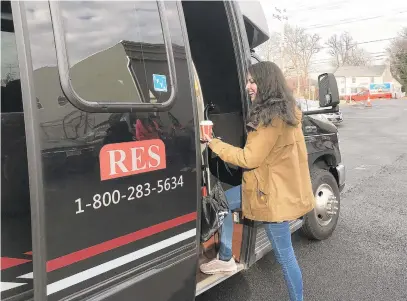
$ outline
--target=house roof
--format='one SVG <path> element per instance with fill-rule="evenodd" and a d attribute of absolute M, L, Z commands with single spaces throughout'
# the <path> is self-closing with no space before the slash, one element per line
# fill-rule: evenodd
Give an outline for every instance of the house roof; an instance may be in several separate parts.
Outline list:
<path fill-rule="evenodd" d="M 375 77 L 382 76 L 386 68 L 386 65 L 374 65 L 372 66 L 344 66 L 340 67 L 336 70 L 334 74 L 335 76 L 354 77 Z"/>

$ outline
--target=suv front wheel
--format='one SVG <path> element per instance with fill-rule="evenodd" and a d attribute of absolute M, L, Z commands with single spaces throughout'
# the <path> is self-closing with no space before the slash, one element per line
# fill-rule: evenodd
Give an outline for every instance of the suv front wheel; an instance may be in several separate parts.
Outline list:
<path fill-rule="evenodd" d="M 328 170 L 317 168 L 311 169 L 311 178 L 313 190 L 315 198 L 315 208 L 303 217 L 303 225 L 301 229 L 302 234 L 311 239 L 316 240 L 323 240 L 331 236 L 336 227 L 338 221 L 340 209 L 340 192 L 335 178 Z"/>

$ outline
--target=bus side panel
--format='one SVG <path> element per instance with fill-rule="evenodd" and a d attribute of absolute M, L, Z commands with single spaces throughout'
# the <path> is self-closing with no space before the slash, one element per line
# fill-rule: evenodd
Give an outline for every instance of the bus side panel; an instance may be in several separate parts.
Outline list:
<path fill-rule="evenodd" d="M 39 127 L 41 131 L 41 141 L 46 213 L 47 275 L 48 281 L 47 292 L 49 301 L 68 297 L 76 299 L 87 298 L 112 289 L 119 289 L 110 298 L 117 300 L 133 300 L 135 296 L 146 296 L 146 300 L 177 300 L 173 296 L 184 296 L 192 300 L 194 295 L 196 263 L 197 242 L 196 237 L 200 166 L 196 154 L 198 141 L 196 134 L 187 60 L 176 3 L 165 3 L 172 35 L 178 85 L 177 99 L 170 111 L 151 114 L 145 113 L 89 113 L 73 107 L 61 90 L 49 4 L 45 2 L 25 2 L 34 73 L 33 78 L 39 106 Z M 155 2 L 94 2 L 83 4 L 66 1 L 63 16 L 67 18 L 77 18 L 77 31 L 66 35 L 69 42 L 68 55 L 76 60 L 72 65 L 72 81 L 84 96 L 102 97 L 113 93 L 112 89 L 99 84 L 98 77 L 103 71 L 105 76 L 116 76 L 115 81 L 126 87 L 126 77 L 120 73 L 123 66 L 117 65 L 113 69 L 103 68 L 116 59 L 117 51 L 129 43 L 116 42 L 130 39 L 126 34 L 135 30 L 131 14 L 123 15 L 123 8 L 130 3 L 133 8 L 157 13 Z M 150 52 L 146 47 L 126 49 L 127 57 L 143 58 L 143 64 L 134 64 L 136 76 L 144 76 L 139 85 L 150 82 L 155 74 L 168 74 L 160 51 Z M 102 11 L 121 21 L 119 26 L 109 23 L 115 35 L 102 28 L 88 29 L 104 15 Z M 140 22 L 148 27 L 143 30 L 146 39 L 137 42 L 149 42 L 148 34 L 157 34 L 155 30 L 148 31 L 152 17 Z M 163 94 L 152 91 L 151 87 L 143 92 L 160 101 Z M 119 282 L 134 281 L 134 285 L 121 293 Z M 171 291 L 159 288 L 167 281 L 170 285 Z M 124 168 L 135 170 L 137 174 L 124 174 Z M 87 5 L 88 17 L 82 15 L 83 5 Z M 91 39 L 81 36 L 87 32 L 95 36 Z M 160 293 L 160 299 L 147 299 Z M 166 272 L 154 274 L 158 267 Z M 164 49 L 160 43 L 154 46 L 148 46 Z M 123 152 L 128 157 L 120 162 Z M 93 68 L 98 71 L 91 77 Z M 86 52 L 86 58 L 79 57 Z M 115 70 L 111 74 L 105 70 Z"/>
<path fill-rule="evenodd" d="M 189 266 L 194 265 L 196 261 L 196 257 L 194 256 L 186 260 L 184 260 L 180 263 L 163 270 L 159 270 L 159 272 L 150 277 L 144 279 L 138 282 L 134 285 L 129 285 L 124 282 L 125 289 L 120 290 L 117 294 L 111 294 L 104 300 L 108 301 L 127 300 L 131 297 L 136 297 L 137 300 L 154 300 L 183 301 L 192 301 L 191 295 L 195 295 L 195 279 L 196 273 L 189 269 Z M 182 278 L 177 278 L 173 275 L 181 275 Z M 184 273 L 185 270 L 189 270 L 189 274 Z"/>

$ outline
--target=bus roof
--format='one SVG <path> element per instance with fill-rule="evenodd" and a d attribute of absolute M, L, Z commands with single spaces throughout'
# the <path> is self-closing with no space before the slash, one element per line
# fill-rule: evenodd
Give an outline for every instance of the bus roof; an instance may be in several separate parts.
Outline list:
<path fill-rule="evenodd" d="M 268 25 L 261 3 L 258 1 L 238 1 L 240 9 L 244 19 L 246 30 L 248 36 L 250 48 L 252 49 L 260 45 L 268 40 L 270 36 L 269 31 Z"/>

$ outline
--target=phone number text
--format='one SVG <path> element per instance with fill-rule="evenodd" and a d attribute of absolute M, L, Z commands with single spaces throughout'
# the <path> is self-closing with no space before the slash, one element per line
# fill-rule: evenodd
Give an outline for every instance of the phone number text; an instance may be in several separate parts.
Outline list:
<path fill-rule="evenodd" d="M 86 208 L 93 208 L 95 211 L 103 207 L 107 207 L 118 204 L 122 201 L 131 201 L 145 197 L 147 197 L 154 193 L 158 193 L 159 194 L 163 192 L 177 189 L 179 187 L 183 187 L 183 175 L 176 177 L 167 178 L 164 180 L 159 180 L 154 184 L 147 183 L 141 184 L 134 186 L 129 186 L 126 193 L 122 193 L 120 190 L 116 190 L 93 195 L 91 202 L 86 202 L 81 198 L 79 198 L 74 201 L 76 204 L 76 214 L 84 213 Z"/>

